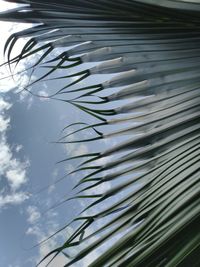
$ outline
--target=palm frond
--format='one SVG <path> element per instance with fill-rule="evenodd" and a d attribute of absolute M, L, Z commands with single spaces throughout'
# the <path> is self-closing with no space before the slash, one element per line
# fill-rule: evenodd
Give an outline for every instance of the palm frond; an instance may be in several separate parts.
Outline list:
<path fill-rule="evenodd" d="M 80 222 L 79 226 L 62 246 L 49 253 L 46 257 L 63 252 L 66 256 L 72 247 L 87 244 L 65 266 L 71 266 L 105 243 L 108 247 L 90 266 L 98 267 L 107 266 L 153 267 L 158 266 L 200 266 L 200 236 L 199 228 L 200 216 L 200 71 L 200 5 L 198 1 L 114 0 L 78 0 L 40 1 L 22 0 L 15 3 L 27 4 L 10 11 L 5 12 L 0 15 L 1 20 L 32 23 L 37 25 L 14 34 L 7 40 L 5 47 L 6 63 L 11 67 L 39 52 L 40 56 L 32 67 L 47 69 L 46 73 L 36 80 L 31 82 L 30 87 L 44 79 L 64 79 L 65 85 L 49 96 L 65 101 L 94 117 L 96 122 L 86 125 L 82 121 L 83 127 L 69 134 L 74 134 L 87 129 L 94 129 L 94 136 L 85 140 L 76 139 L 72 142 L 94 142 L 98 140 L 110 140 L 110 146 L 105 150 L 92 152 L 62 160 L 66 161 L 84 157 L 84 160 L 76 170 L 85 173 L 77 185 L 80 190 L 76 198 L 94 198 L 93 202 L 83 210 L 73 222 Z M 12 59 L 11 53 L 15 44 L 19 38 L 29 38 L 19 54 Z M 110 181 L 114 182 L 110 189 L 98 194 L 98 186 Z M 70 144 L 69 135 L 65 134 L 58 142 Z M 66 70 L 66 75 L 60 76 L 59 70 Z M 94 226 L 96 227 L 93 233 L 86 232 Z M 112 144 L 112 140 L 119 137 L 116 144 Z M 76 94 L 72 99 L 68 99 L 70 94 Z M 91 195 L 91 189 L 97 190 Z M 99 81 L 103 77 L 107 80 Z"/>

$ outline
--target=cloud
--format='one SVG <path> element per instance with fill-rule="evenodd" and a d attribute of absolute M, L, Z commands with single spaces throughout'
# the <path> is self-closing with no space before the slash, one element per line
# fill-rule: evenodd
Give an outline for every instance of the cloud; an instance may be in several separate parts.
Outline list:
<path fill-rule="evenodd" d="M 2 132 L 6 131 L 6 130 L 8 127 L 10 120 L 9 118 L 6 119 L 1 116 L 0 117 L 0 132 Z"/>
<path fill-rule="evenodd" d="M 41 215 L 41 214 L 36 206 L 28 206 L 27 211 L 28 217 L 27 221 L 31 224 L 35 224 L 40 219 Z"/>
<path fill-rule="evenodd" d="M 49 94 L 46 90 L 42 89 L 44 90 L 40 90 L 38 94 L 40 97 L 40 101 L 49 101 L 49 99 L 50 101 Z M 43 82 L 43 87 L 47 86 L 45 85 L 47 84 Z"/>
<path fill-rule="evenodd" d="M 88 153 L 88 149 L 87 145 L 78 143 L 69 143 L 65 145 L 64 144 L 64 148 L 68 155 L 69 156 L 76 156 Z M 73 135 L 75 134 L 71 135 L 66 139 L 69 141 L 74 141 L 75 139 L 75 135 Z M 72 127 L 71 128 L 70 132 L 72 132 L 75 130 Z"/>
<path fill-rule="evenodd" d="M 88 153 L 88 147 L 85 145 L 83 144 L 79 145 L 81 144 L 77 145 L 77 146 L 74 151 L 74 156 L 76 156 Z"/>
<path fill-rule="evenodd" d="M 31 235 L 36 238 L 36 242 L 40 242 L 47 238 L 54 233 L 58 228 L 58 224 L 56 223 L 56 219 L 57 213 L 52 211 L 53 212 L 48 212 L 46 222 L 49 222 L 47 223 L 42 223 L 42 218 L 40 213 L 37 207 L 33 206 L 29 206 L 27 210 L 29 216 L 28 217 L 27 222 L 31 224 L 33 224 L 27 229 L 26 233 L 27 235 Z M 51 251 L 57 247 L 58 247 L 58 240 L 62 239 L 63 237 L 63 232 L 61 235 L 61 233 L 53 237 L 46 242 L 38 246 L 38 254 L 35 258 L 34 260 L 34 264 L 36 264 Z M 53 262 L 48 265 L 49 267 L 53 267 L 58 266 L 56 267 L 64 266 L 67 262 L 68 261 L 64 255 L 60 254 L 56 258 Z M 38 266 L 42 267 L 45 267 L 51 258 L 49 257 L 48 259 L 43 262 Z M 34 224 L 32 223 L 38 223 L 36 224 L 32 225 Z"/>
<path fill-rule="evenodd" d="M 30 81 L 30 76 L 28 72 L 23 70 L 29 67 L 32 62 L 29 57 L 28 61 L 27 59 L 26 59 L 19 62 L 17 66 L 16 70 L 11 67 L 12 71 L 12 76 L 10 70 L 6 64 L 1 66 L 0 71 L 0 93 L 4 94 L 10 92 L 10 91 L 15 92 L 20 92 L 19 101 L 26 101 L 28 109 L 30 107 L 33 101 L 31 94 L 23 90 L 27 86 Z M 21 23 L 5 22 L 1 21 L 1 27 L 0 50 L 0 62 L 6 62 L 8 56 L 3 54 L 4 46 L 7 40 L 13 32 L 19 32 L 31 26 L 30 24 Z M 17 55 L 21 52 L 22 48 L 27 40 L 23 38 L 19 38 L 12 49 L 11 58 Z M 18 4 L 1 1 L 0 12 L 8 9 L 9 8 L 16 8 Z"/>
<path fill-rule="evenodd" d="M 6 135 L 10 125 L 10 118 L 6 116 L 6 112 L 10 109 L 12 105 L 6 101 L 0 96 L 0 148 L 1 146 L 0 153 L 0 180 L 4 182 L 4 185 L 6 189 L 0 192 L 0 208 L 8 206 L 10 204 L 20 204 L 28 198 L 27 192 L 20 192 L 19 190 L 27 181 L 27 176 L 26 172 L 29 165 L 28 160 L 22 161 L 15 157 L 11 148 L 7 141 L 7 137 Z"/>
<path fill-rule="evenodd" d="M 29 197 L 26 193 L 22 192 L 17 192 L 19 193 L 14 192 L 16 193 L 8 194 L 5 196 L 4 196 L 0 194 L 0 208 L 5 208 L 6 206 L 11 204 L 18 205 L 25 201 L 25 200 L 29 198 Z"/>
<path fill-rule="evenodd" d="M 10 109 L 10 108 L 12 105 L 4 100 L 3 98 L 0 98 L 0 112 L 3 113 L 7 110 Z"/>
<path fill-rule="evenodd" d="M 0 155 L 0 174 L 1 180 L 6 178 L 8 185 L 12 191 L 16 191 L 18 189 L 24 184 L 28 181 L 27 180 L 26 170 L 29 165 L 29 164 L 28 160 L 23 162 L 16 158 L 15 158 L 9 145 L 6 140 L 5 132 L 3 132 L 3 133 L 0 140 L 0 148 L 1 146 Z"/>
<path fill-rule="evenodd" d="M 51 241 L 47 243 L 42 246 L 41 245 L 40 252 L 40 260 L 44 257 L 51 251 L 56 247 L 56 243 L 54 243 L 51 239 Z M 60 254 L 47 266 L 52 267 L 56 267 L 54 266 L 60 267 L 64 266 L 69 260 L 62 254 Z M 50 259 L 50 258 L 40 264 L 39 267 L 46 267 Z"/>
<path fill-rule="evenodd" d="M 15 150 L 17 153 L 21 151 L 23 147 L 21 144 L 19 145 L 20 144 L 16 145 Z"/>
<path fill-rule="evenodd" d="M 30 78 L 29 77 L 25 71 L 21 76 L 20 72 L 24 70 L 28 62 L 29 61 L 25 60 L 23 61 L 22 61 L 18 64 L 17 71 L 11 75 L 10 71 L 6 65 L 1 66 L 0 70 L 1 84 L 0 89 L 0 93 L 6 93 L 12 90 L 17 90 L 15 89 L 22 90 L 27 83 L 28 83 Z M 3 53 L 3 49 L 5 42 L 9 37 L 13 31 L 19 31 L 24 29 L 27 28 L 27 24 L 19 24 L 7 22 L 1 22 L 1 31 L 0 48 L 0 59 L 1 63 L 6 61 L 6 57 L 4 57 Z M 12 55 L 17 55 L 20 53 L 25 41 L 20 39 L 13 48 L 13 52 Z"/>
<path fill-rule="evenodd" d="M 26 183 L 27 180 L 26 175 L 26 170 L 21 168 L 21 166 L 16 166 L 16 168 L 9 170 L 6 172 L 6 176 L 12 189 L 16 190 L 17 189 L 23 184 Z"/>

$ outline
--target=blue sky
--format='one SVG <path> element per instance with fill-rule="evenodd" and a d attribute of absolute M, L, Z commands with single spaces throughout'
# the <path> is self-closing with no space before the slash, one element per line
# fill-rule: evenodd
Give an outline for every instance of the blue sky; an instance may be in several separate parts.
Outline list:
<path fill-rule="evenodd" d="M 63 145 L 52 143 L 61 137 L 61 130 L 68 124 L 80 121 L 94 123 L 95 119 L 67 103 L 36 97 L 22 90 L 29 80 L 29 71 L 22 75 L 16 75 L 12 78 L 2 79 L 10 73 L 7 69 L 1 67 L 0 72 L 0 175 L 1 190 L 0 195 L 0 267 L 31 267 L 50 251 L 64 241 L 73 230 L 73 225 L 69 227 L 59 235 L 40 246 L 32 247 L 69 222 L 85 205 L 85 200 L 74 200 L 52 209 L 48 209 L 73 194 L 72 188 L 82 176 L 81 172 L 71 175 L 55 185 L 53 183 L 75 168 L 79 161 L 75 160 L 57 165 L 56 162 L 70 156 L 102 151 L 104 147 L 109 147 L 116 142 L 123 140 L 120 136 L 115 138 L 88 144 L 84 143 Z M 60 80 L 39 82 L 30 89 L 37 94 L 44 95 L 54 92 L 66 85 L 66 79 Z M 4 42 L 14 30 L 19 30 L 28 26 L 1 22 L 1 33 L 3 37 L 0 41 L 0 58 L 2 63 L 4 59 L 2 54 Z M 99 252 L 93 252 L 77 266 L 84 267 L 97 256 Z M 66 258 L 61 254 L 50 267 L 55 267 L 63 266 L 66 262 Z M 92 135 L 90 131 L 85 131 L 80 134 L 71 136 L 69 140 L 88 138 Z M 111 187 L 110 181 L 89 193 L 102 192 Z M 15 47 L 14 53 L 19 53 L 25 40 L 20 40 Z M 16 72 L 25 69 L 31 60 L 20 63 Z M 40 69 L 33 73 L 35 79 L 41 76 L 44 70 Z M 9 5 L 1 1 L 1 10 L 6 9 Z M 89 82 L 100 81 L 99 76 L 94 76 Z M 107 80 L 107 76 L 103 74 L 102 79 Z M 99 248 L 105 250 L 106 246 Z M 56 76 L 64 74 L 60 72 Z M 72 128 L 66 133 L 72 132 Z M 41 267 L 46 266 L 41 263 Z"/>
<path fill-rule="evenodd" d="M 83 201 L 72 201 L 68 204 L 62 205 L 58 208 L 47 211 L 51 206 L 61 201 L 69 196 L 73 187 L 81 174 L 73 175 L 59 183 L 51 186 L 39 193 L 38 191 L 57 180 L 68 172 L 75 168 L 76 161 L 69 162 L 68 164 L 56 164 L 56 162 L 64 158 L 85 153 L 90 149 L 93 149 L 92 145 L 78 144 L 60 145 L 52 143 L 52 141 L 57 141 L 60 136 L 60 132 L 67 124 L 79 121 L 88 121 L 88 116 L 67 103 L 56 101 L 51 101 L 36 97 L 24 92 L 19 93 L 27 83 L 29 73 L 25 73 L 23 76 L 17 75 L 13 78 L 2 79 L 9 74 L 9 70 L 1 67 L 0 74 L 0 117 L 0 140 L 1 144 L 0 157 L 0 173 L 1 177 L 0 181 L 1 185 L 0 198 L 0 267 L 26 267 L 35 266 L 36 262 L 48 252 L 64 240 L 69 233 L 73 231 L 72 227 L 67 228 L 67 230 L 53 239 L 43 245 L 31 248 L 36 244 L 50 235 L 58 229 L 70 221 L 80 210 L 84 206 Z M 0 49 L 2 62 L 4 61 L 2 54 L 4 42 L 14 30 L 26 27 L 26 25 L 14 25 L 10 23 L 1 22 L 2 33 L 5 38 L 1 38 Z M 62 85 L 62 81 L 57 82 L 51 82 L 51 87 L 45 82 L 36 84 L 33 89 L 43 95 L 56 88 Z M 61 254 L 51 266 L 61 266 L 66 262 L 66 258 Z M 87 266 L 89 261 L 97 254 L 94 253 L 77 266 Z M 15 49 L 15 53 L 19 52 L 23 40 L 18 43 Z M 8 5 L 1 1 L 1 10 L 6 9 Z M 18 72 L 26 66 L 26 62 L 18 66 Z M 41 71 L 34 73 L 35 77 L 41 75 Z M 109 188 L 109 183 L 106 184 L 107 188 Z M 72 135 L 72 139 L 77 138 Z M 83 138 L 86 136 L 78 136 Z M 98 151 L 98 143 L 96 148 Z"/>
<path fill-rule="evenodd" d="M 68 165 L 64 164 L 56 165 L 57 161 L 74 154 L 87 152 L 87 148 L 84 144 L 78 147 L 75 145 L 64 146 L 51 143 L 59 138 L 60 131 L 69 123 L 80 117 L 79 111 L 64 103 L 56 101 L 45 101 L 29 94 L 17 93 L 20 88 L 15 88 L 16 84 L 22 86 L 27 83 L 27 75 L 25 75 L 22 80 L 18 80 L 19 77 L 15 77 L 15 82 L 12 79 L 0 80 L 0 140 L 1 144 L 0 157 L 0 173 L 1 177 L 0 181 L 1 185 L 0 198 L 0 267 L 19 267 L 35 266 L 36 262 L 63 239 L 61 235 L 56 239 L 52 239 L 44 245 L 33 249 L 31 247 L 52 233 L 65 223 L 69 222 L 81 207 L 81 203 L 76 202 L 70 203 L 70 206 L 64 205 L 59 208 L 46 212 L 47 209 L 67 196 L 75 183 L 76 178 L 64 180 L 55 187 L 51 186 L 40 193 L 37 193 L 40 189 L 52 183 L 73 168 L 73 163 Z M 1 50 L 1 62 L 3 59 L 2 54 L 3 44 L 6 39 L 13 30 L 13 25 L 9 23 L 1 23 L 4 38 L 1 38 L 0 48 Z M 58 265 L 66 262 L 65 256 L 60 256 L 54 264 Z M 0 73 L 1 78 L 5 77 L 8 73 L 5 69 L 1 68 Z M 44 92 L 45 84 L 39 86 L 40 90 Z M 5 5 L 1 0 L 1 8 L 7 8 L 7 4 Z M 24 26 L 16 26 L 20 29 Z"/>

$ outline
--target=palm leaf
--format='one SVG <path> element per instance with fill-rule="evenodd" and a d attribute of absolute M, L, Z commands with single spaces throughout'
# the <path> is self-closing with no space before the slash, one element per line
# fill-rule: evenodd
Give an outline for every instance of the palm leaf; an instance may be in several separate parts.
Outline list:
<path fill-rule="evenodd" d="M 0 14 L 0 20 L 32 23 L 36 25 L 11 36 L 6 43 L 5 48 L 7 63 L 11 68 L 23 60 L 41 52 L 44 54 L 31 66 L 49 70 L 43 76 L 31 82 L 30 87 L 44 79 L 65 79 L 66 85 L 56 90 L 50 97 L 65 101 L 94 117 L 96 123 L 86 124 L 77 122 L 73 125 L 80 124 L 85 126 L 63 136 L 58 142 L 70 144 L 69 136 L 84 130 L 94 129 L 94 137 L 84 140 L 76 139 L 72 142 L 95 142 L 99 140 L 114 140 L 119 136 L 117 144 L 111 144 L 109 148 L 62 160 L 85 159 L 74 172 L 81 171 L 85 173 L 76 187 L 82 187 L 75 198 L 85 198 L 94 199 L 73 222 L 81 222 L 74 232 L 62 246 L 54 250 L 44 258 L 61 253 L 68 255 L 71 247 L 78 246 L 79 252 L 64 266 L 70 266 L 81 260 L 89 254 L 103 245 L 107 244 L 106 251 L 100 253 L 98 258 L 92 262 L 90 266 L 142 266 L 199 266 L 200 238 L 199 230 L 200 212 L 200 103 L 200 47 L 200 6 L 197 1 L 115 0 L 81 0 L 67 1 L 60 0 L 55 3 L 47 1 L 16 0 L 15 3 L 28 4 Z M 11 53 L 18 38 L 29 38 L 18 56 L 11 58 Z M 101 193 L 91 194 L 91 189 L 98 191 L 98 186 L 109 181 L 112 182 L 112 188 Z M 59 70 L 72 71 L 60 77 Z M 65 99 L 71 94 L 76 94 L 71 100 Z M 96 81 L 95 74 L 101 74 Z M 100 77 L 107 77 L 101 82 Z M 72 83 L 71 77 L 76 77 Z"/>

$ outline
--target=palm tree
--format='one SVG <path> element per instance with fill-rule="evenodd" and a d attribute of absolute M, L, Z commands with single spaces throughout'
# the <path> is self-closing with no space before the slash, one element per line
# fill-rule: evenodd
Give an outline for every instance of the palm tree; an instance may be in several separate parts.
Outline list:
<path fill-rule="evenodd" d="M 65 77 L 58 76 L 59 80 L 65 78 L 67 85 L 59 89 L 49 97 L 68 102 L 94 117 L 96 122 L 89 125 L 81 121 L 79 131 L 93 128 L 95 136 L 87 140 L 77 140 L 77 142 L 97 142 L 96 140 L 112 139 L 119 135 L 117 143 L 104 150 L 74 157 L 84 160 L 76 170 L 87 172 L 76 186 L 80 189 L 76 198 L 87 198 L 94 200 L 85 209 L 74 221 L 81 223 L 61 247 L 56 248 L 45 257 L 54 256 L 62 252 L 67 256 L 71 248 L 78 246 L 91 239 L 90 243 L 76 254 L 65 266 L 71 266 L 82 259 L 103 244 L 108 243 L 108 248 L 97 257 L 90 265 L 91 267 L 114 266 L 138 267 L 173 266 L 200 266 L 200 233 L 199 229 L 200 217 L 200 67 L 200 1 L 142 0 L 72 0 L 43 1 L 35 0 L 14 0 L 14 2 L 26 5 L 1 14 L 0 19 L 18 22 L 26 22 L 36 24 L 28 29 L 13 34 L 6 43 L 7 64 L 12 67 L 22 60 L 39 53 L 37 60 L 33 65 L 33 69 L 43 64 L 49 70 L 32 84 L 45 78 L 61 69 L 66 71 L 71 70 Z M 20 54 L 12 58 L 11 52 L 17 40 L 27 36 L 28 40 Z M 108 181 L 115 181 L 112 188 L 101 193 L 94 189 Z M 96 73 L 108 79 L 102 82 L 95 78 L 87 84 L 88 77 L 95 77 Z M 69 93 L 78 94 L 72 100 L 64 100 Z M 97 225 L 96 231 L 91 234 L 86 231 Z M 70 142 L 65 135 L 59 142 L 64 143 Z M 94 208 L 100 205 L 102 210 Z M 98 224 L 99 220 L 106 223 Z M 95 193 L 90 194 L 92 188 Z"/>

